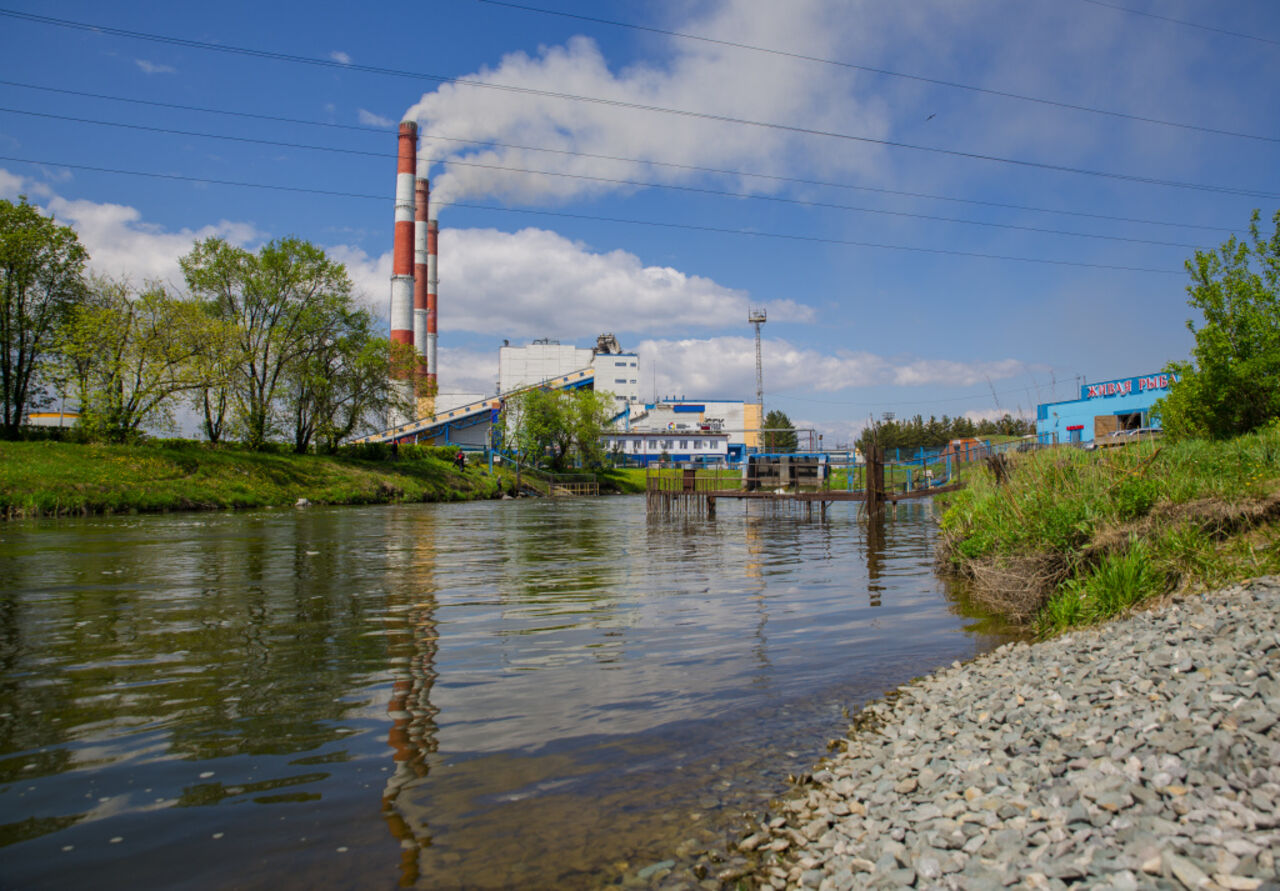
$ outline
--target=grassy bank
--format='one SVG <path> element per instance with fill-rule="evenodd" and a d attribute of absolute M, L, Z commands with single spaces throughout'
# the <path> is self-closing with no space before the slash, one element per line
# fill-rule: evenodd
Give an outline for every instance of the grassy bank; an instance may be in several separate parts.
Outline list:
<path fill-rule="evenodd" d="M 999 484 L 986 468 L 966 474 L 969 488 L 952 496 L 943 518 L 940 560 L 953 570 L 971 579 L 973 599 L 1014 619 L 1033 622 L 1041 635 L 1104 619 L 1138 602 L 1164 594 L 1218 587 L 1240 579 L 1280 571 L 1280 425 L 1230 441 L 1141 442 L 1120 448 L 1089 452 L 1065 448 L 1010 456 L 1008 480 Z"/>
<path fill-rule="evenodd" d="M 502 479 L 473 468 L 459 473 L 450 463 L 433 456 L 387 461 L 327 456 L 259 453 L 194 444 L 116 446 L 51 442 L 0 442 L 0 514 L 8 518 L 136 511 L 235 508 L 293 505 L 300 497 L 321 504 L 356 504 L 471 500 L 500 495 Z"/>

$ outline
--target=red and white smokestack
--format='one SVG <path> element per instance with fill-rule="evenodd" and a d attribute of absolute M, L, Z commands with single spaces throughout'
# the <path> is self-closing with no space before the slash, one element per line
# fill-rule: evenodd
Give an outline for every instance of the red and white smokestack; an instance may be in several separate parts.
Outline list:
<path fill-rule="evenodd" d="M 393 272 L 391 282 L 390 338 L 393 343 L 413 344 L 413 281 L 414 201 L 417 131 L 417 123 L 405 120 L 399 125 L 393 256 Z M 392 368 L 392 376 L 407 400 L 412 395 L 411 368 Z"/>
<path fill-rule="evenodd" d="M 427 227 L 426 341 L 427 371 L 428 385 L 433 393 L 437 385 L 438 367 L 437 363 L 438 279 L 438 221 L 433 217 L 428 220 Z"/>
<path fill-rule="evenodd" d="M 419 381 L 419 404 L 421 409 L 424 397 L 434 396 L 427 379 L 428 367 L 427 354 L 428 334 L 428 219 L 429 183 L 426 177 L 418 177 L 415 182 L 414 266 L 413 341 L 417 358 L 416 376 Z"/>

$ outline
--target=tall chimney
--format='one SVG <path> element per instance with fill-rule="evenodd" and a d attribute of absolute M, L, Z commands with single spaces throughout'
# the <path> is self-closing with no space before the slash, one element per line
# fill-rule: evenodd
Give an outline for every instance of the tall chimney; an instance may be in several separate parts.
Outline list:
<path fill-rule="evenodd" d="M 417 123 L 405 120 L 399 125 L 394 234 L 393 271 L 391 282 L 390 338 L 393 343 L 413 344 L 413 300 L 414 178 L 416 163 Z M 412 368 L 393 367 L 391 373 L 394 384 L 406 400 L 412 398 Z M 397 411 L 397 417 L 389 419 L 393 426 L 410 420 Z"/>
<path fill-rule="evenodd" d="M 425 417 L 434 414 L 435 394 L 435 377 L 429 374 L 429 309 L 428 286 L 428 225 L 429 181 L 424 177 L 418 177 L 415 182 L 414 265 L 413 334 L 417 362 L 415 377 L 417 384 L 417 403 L 418 417 Z"/>
<path fill-rule="evenodd" d="M 428 386 L 433 394 L 436 390 L 438 369 L 437 361 L 438 279 L 438 221 L 434 218 L 430 218 L 427 224 L 427 232 L 426 339 L 427 373 Z"/>

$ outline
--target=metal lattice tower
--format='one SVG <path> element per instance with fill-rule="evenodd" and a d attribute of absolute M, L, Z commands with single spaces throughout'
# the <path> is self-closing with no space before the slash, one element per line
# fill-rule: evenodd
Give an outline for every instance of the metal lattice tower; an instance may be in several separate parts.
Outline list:
<path fill-rule="evenodd" d="M 765 309 L 749 309 L 749 323 L 753 324 L 755 331 L 755 352 L 757 403 L 761 406 L 762 418 L 763 416 L 763 383 L 761 337 L 761 325 L 767 321 L 767 315 Z"/>

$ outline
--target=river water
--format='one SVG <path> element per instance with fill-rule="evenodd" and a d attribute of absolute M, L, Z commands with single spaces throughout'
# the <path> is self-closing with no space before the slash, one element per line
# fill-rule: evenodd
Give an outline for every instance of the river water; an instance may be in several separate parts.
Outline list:
<path fill-rule="evenodd" d="M 931 567 L 936 525 L 928 502 L 900 506 L 870 525 L 854 505 L 834 505 L 825 518 L 723 502 L 717 520 L 647 519 L 640 496 L 11 522 L 0 527 L 0 886 L 7 888 L 594 887 L 663 877 L 656 865 L 732 839 L 744 818 L 787 790 L 786 775 L 810 767 L 847 725 L 842 713 L 919 674 L 1007 640 L 992 624 L 966 615 Z"/>

